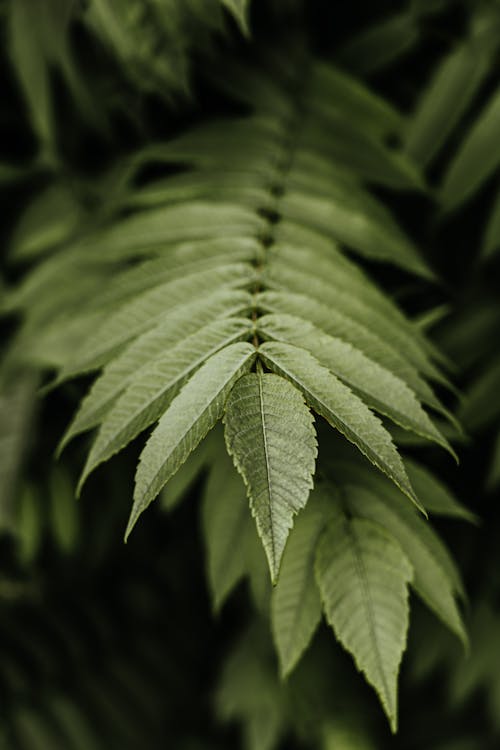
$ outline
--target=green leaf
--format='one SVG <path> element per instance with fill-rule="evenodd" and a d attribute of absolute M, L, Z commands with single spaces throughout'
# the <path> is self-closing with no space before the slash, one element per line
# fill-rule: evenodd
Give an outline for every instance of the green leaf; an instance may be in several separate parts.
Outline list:
<path fill-rule="evenodd" d="M 462 504 L 456 498 L 445 484 L 423 466 L 410 459 L 405 458 L 405 464 L 408 475 L 417 495 L 425 508 L 431 515 L 462 519 L 474 523 L 479 523 L 478 517 Z"/>
<path fill-rule="evenodd" d="M 42 498 L 33 485 L 26 485 L 23 489 L 20 498 L 16 530 L 19 547 L 19 556 L 23 564 L 31 564 L 36 557 L 42 543 L 44 522 L 42 512 Z"/>
<path fill-rule="evenodd" d="M 498 190 L 493 206 L 489 221 L 488 221 L 483 242 L 482 253 L 484 258 L 486 259 L 491 257 L 500 250 L 500 190 Z"/>
<path fill-rule="evenodd" d="M 420 504 L 412 488 L 400 457 L 389 434 L 378 419 L 357 396 L 304 349 L 276 342 L 270 342 L 262 345 L 259 350 L 260 356 L 271 369 L 289 379 L 303 392 L 307 403 L 350 441 L 374 464 L 383 472 L 420 508 Z"/>
<path fill-rule="evenodd" d="M 468 430 L 476 432 L 494 424 L 500 414 L 500 402 L 498 398 L 498 394 L 500 387 L 500 357 L 496 355 L 493 360 L 481 369 L 478 376 L 469 389 L 464 398 L 459 413 L 460 420 Z"/>
<path fill-rule="evenodd" d="M 201 201 L 189 201 L 189 202 L 158 207 L 136 213 L 120 221 L 82 242 L 82 248 L 91 252 L 93 257 L 97 257 L 104 252 L 108 261 L 114 261 L 156 251 L 163 251 L 172 244 L 202 240 L 228 238 L 253 238 L 266 227 L 262 217 L 249 208 L 228 203 Z"/>
<path fill-rule="evenodd" d="M 170 349 L 175 347 L 184 339 L 217 319 L 232 315 L 251 307 L 251 297 L 246 291 L 216 291 L 211 296 L 179 306 L 176 310 L 168 313 L 166 318 L 131 343 L 116 357 L 105 368 L 81 403 L 78 411 L 62 439 L 58 449 L 59 454 L 70 440 L 77 435 L 98 425 L 109 411 L 118 396 L 133 382 L 141 377 L 145 368 L 150 366 L 151 361 Z"/>
<path fill-rule="evenodd" d="M 431 363 L 419 340 L 417 332 L 407 321 L 402 322 L 397 316 L 380 312 L 365 296 L 354 295 L 341 288 L 336 289 L 327 281 L 317 278 L 312 274 L 303 270 L 299 272 L 290 265 L 270 263 L 264 275 L 266 286 L 273 290 L 302 294 L 307 290 L 307 295 L 332 308 L 334 312 L 338 312 L 351 318 L 361 325 L 376 334 L 383 332 L 384 337 L 390 339 L 395 347 L 400 351 L 405 351 L 405 358 L 423 373 L 438 380 L 442 379 L 442 375 Z"/>
<path fill-rule="evenodd" d="M 250 516 L 245 486 L 226 451 L 222 438 L 217 447 L 217 452 L 208 477 L 203 497 L 203 527 L 207 559 L 207 572 L 214 610 L 219 611 L 228 596 L 247 571 L 247 538 L 249 527 L 252 534 L 256 535 Z"/>
<path fill-rule="evenodd" d="M 253 627 L 232 650 L 225 664 L 216 696 L 216 706 L 218 715 L 225 721 L 239 720 L 242 725 L 244 737 L 243 747 L 247 750 L 274 750 L 286 728 L 286 706 L 283 692 L 267 650 L 267 644 L 264 639 L 266 634 Z"/>
<path fill-rule="evenodd" d="M 354 77 L 326 63 L 315 61 L 314 66 L 314 75 L 311 84 L 311 106 L 324 106 L 325 101 L 334 115 L 340 108 L 348 120 L 363 124 L 367 131 L 382 137 L 400 131 L 403 124 L 403 119 L 401 115 L 389 102 L 384 100 Z"/>
<path fill-rule="evenodd" d="M 427 383 L 420 376 L 417 369 L 405 358 L 405 352 L 401 352 L 393 346 L 392 342 L 381 337 L 381 332 L 373 332 L 344 313 L 303 294 L 281 291 L 266 291 L 260 293 L 256 299 L 261 310 L 278 314 L 290 314 L 309 321 L 326 333 L 344 340 L 359 348 L 369 357 L 404 381 L 419 397 L 425 403 L 440 411 L 442 407 Z"/>
<path fill-rule="evenodd" d="M 453 450 L 431 421 L 420 405 L 415 395 L 402 380 L 364 355 L 361 351 L 341 339 L 328 336 L 311 324 L 293 316 L 281 315 L 269 315 L 259 319 L 258 324 L 259 331 L 266 337 L 306 348 L 316 359 L 361 396 L 366 403 L 404 428 L 437 443 L 455 455 Z"/>
<path fill-rule="evenodd" d="M 190 455 L 174 476 L 170 479 L 161 492 L 160 497 L 160 502 L 162 509 L 169 512 L 175 509 L 181 502 L 189 491 L 197 481 L 204 470 L 211 462 L 211 453 L 208 443 L 210 435 L 206 437 Z"/>
<path fill-rule="evenodd" d="M 42 3 L 36 3 L 35 7 L 30 0 L 21 0 L 8 3 L 9 40 L 10 54 L 28 106 L 35 131 L 42 144 L 49 151 L 53 148 L 54 132 L 54 126 L 47 55 L 43 43 L 43 36 L 40 32 L 40 25 L 43 25 L 43 17 L 44 11 Z"/>
<path fill-rule="evenodd" d="M 188 304 L 197 305 L 201 297 L 210 298 L 212 287 L 230 290 L 251 282 L 251 275 L 246 264 L 230 264 L 209 270 L 204 270 L 188 274 L 179 279 L 167 281 L 143 292 L 124 304 L 113 315 L 107 315 L 101 326 L 98 336 L 92 331 L 82 346 L 77 360 L 70 363 L 60 375 L 60 380 L 93 370 L 106 363 L 129 342 L 134 338 L 145 333 L 162 321 L 167 322 L 169 313 L 177 314 L 184 305 L 184 311 L 188 310 Z"/>
<path fill-rule="evenodd" d="M 488 473 L 486 485 L 489 490 L 495 489 L 500 483 L 500 432 L 498 432 L 495 439 L 492 453 L 490 469 Z"/>
<path fill-rule="evenodd" d="M 127 538 L 141 513 L 156 497 L 168 480 L 178 469 L 202 439 L 222 416 L 225 402 L 236 381 L 249 370 L 256 355 L 255 347 L 248 343 L 235 343 L 215 354 L 194 374 L 176 397 L 160 420 L 142 452 L 136 474 L 134 502 L 126 533 Z"/>
<path fill-rule="evenodd" d="M 73 551 L 78 541 L 79 529 L 79 515 L 73 485 L 69 476 L 62 468 L 55 468 L 51 474 L 49 487 L 50 497 L 50 509 L 51 531 L 58 545 L 63 552 L 69 553 Z"/>
<path fill-rule="evenodd" d="M 463 115 L 488 72 L 491 60 L 492 50 L 485 54 L 484 46 L 479 47 L 476 41 L 470 40 L 460 46 L 444 59 L 433 76 L 428 87 L 423 93 L 415 114 L 409 121 L 405 147 L 408 154 L 419 163 L 427 164 L 431 162 Z"/>
<path fill-rule="evenodd" d="M 368 731 L 359 720 L 340 715 L 330 719 L 323 728 L 323 739 L 322 750 L 376 750 L 376 746 Z"/>
<path fill-rule="evenodd" d="M 82 216 L 82 209 L 71 190 L 65 185 L 56 183 L 45 190 L 28 206 L 17 225 L 10 240 L 10 257 L 17 261 L 31 259 L 36 257 L 64 241 L 68 241 L 77 228 Z"/>
<path fill-rule="evenodd" d="M 339 241 L 371 260 L 392 263 L 420 276 L 432 279 L 433 275 L 411 242 L 395 225 L 388 212 L 378 206 L 378 216 L 374 211 L 360 210 L 360 206 L 346 198 L 334 202 L 311 194 L 290 191 L 284 196 L 280 209 L 285 217 L 293 222 L 316 230 L 335 241 Z M 351 191 L 347 188 L 345 192 L 348 197 Z"/>
<path fill-rule="evenodd" d="M 38 710 L 24 706 L 20 706 L 15 714 L 14 722 L 16 729 L 16 736 L 20 738 L 21 747 L 31 748 L 29 750 L 45 750 L 50 747 L 56 750 L 62 750 L 66 744 L 49 718 L 42 710 Z"/>
<path fill-rule="evenodd" d="M 286 677 L 294 668 L 308 645 L 321 619 L 321 602 L 314 574 L 314 562 L 318 540 L 328 517 L 321 490 L 315 489 L 311 494 L 307 507 L 298 517 L 287 541 L 277 584 L 273 590 L 271 602 L 271 620 L 274 639 L 279 657 L 282 677 Z"/>
<path fill-rule="evenodd" d="M 96 439 L 92 447 L 78 485 L 80 490 L 89 474 L 100 464 L 122 449 L 140 433 L 160 417 L 183 385 L 189 378 L 211 355 L 237 341 L 249 336 L 251 323 L 248 319 L 229 318 L 219 321 L 215 321 L 166 351 L 165 356 L 154 359 L 149 366 L 142 368 L 139 374 L 119 397 L 109 412 L 104 418 Z"/>
<path fill-rule="evenodd" d="M 50 708 L 51 712 L 55 717 L 59 726 L 64 734 L 65 741 L 72 750 L 99 750 L 99 745 L 95 733 L 95 729 L 87 717 L 86 712 L 82 712 L 80 705 L 75 705 L 71 700 L 64 695 L 58 695 L 50 699 Z"/>
<path fill-rule="evenodd" d="M 326 617 L 341 644 L 352 654 L 358 668 L 377 691 L 394 733 L 397 727 L 397 678 L 402 655 L 405 648 L 409 614 L 408 599 L 408 584 L 412 578 L 411 565 L 399 545 L 379 525 L 363 519 L 346 520 L 332 522 L 321 538 L 317 552 L 316 573 Z"/>
<path fill-rule="evenodd" d="M 419 39 L 419 28 L 414 15 L 410 12 L 404 12 L 388 18 L 378 23 L 371 24 L 366 30 L 362 30 L 341 46 L 337 53 L 340 62 L 352 71 L 362 76 L 372 75 L 385 68 L 413 49 Z"/>
<path fill-rule="evenodd" d="M 350 510 L 353 514 L 374 521 L 386 530 L 399 542 L 414 570 L 412 585 L 420 596 L 443 622 L 467 646 L 467 638 L 461 616 L 454 598 L 455 592 L 462 590 L 458 574 L 445 547 L 427 522 L 417 515 L 413 508 L 401 502 L 401 498 L 386 490 L 381 484 L 377 491 L 369 490 L 358 485 L 343 485 L 344 494 Z"/>
<path fill-rule="evenodd" d="M 38 378 L 31 373 L 17 374 L 15 382 L 1 383 L 0 398 L 0 528 L 5 529 L 16 529 L 16 500 L 21 467 L 29 442 L 29 433 L 33 422 Z"/>
<path fill-rule="evenodd" d="M 233 15 L 237 21 L 244 35 L 249 37 L 250 33 L 248 21 L 249 4 L 250 0 L 219 0 Z"/>
<path fill-rule="evenodd" d="M 300 392 L 279 375 L 258 372 L 241 378 L 232 390 L 227 403 L 224 420 L 226 445 L 231 456 L 247 487 L 250 505 L 268 560 L 272 580 L 276 581 L 283 552 L 294 514 L 305 506 L 311 489 L 317 451 L 313 419 Z"/>
<path fill-rule="evenodd" d="M 500 89 L 498 89 L 480 114 L 455 157 L 452 161 L 444 178 L 440 193 L 442 204 L 446 210 L 454 209 L 473 195 L 486 180 L 495 173 L 500 164 L 500 151 L 498 147 L 498 134 L 500 130 Z"/>

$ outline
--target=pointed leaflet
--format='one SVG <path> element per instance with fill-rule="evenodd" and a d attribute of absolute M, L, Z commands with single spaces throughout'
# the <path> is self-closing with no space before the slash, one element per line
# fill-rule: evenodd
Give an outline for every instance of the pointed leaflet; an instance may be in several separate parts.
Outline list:
<path fill-rule="evenodd" d="M 444 208 L 448 210 L 456 208 L 459 204 L 471 197 L 481 184 L 492 176 L 500 165 L 500 150 L 498 146 L 498 134 L 500 130 L 500 87 L 494 94 L 491 99 L 478 118 L 452 162 L 445 176 L 441 190 L 441 198 Z"/>
<path fill-rule="evenodd" d="M 405 148 L 406 152 L 418 163 L 426 165 L 431 162 L 463 115 L 489 70 L 493 49 L 477 44 L 477 40 L 468 40 L 457 48 L 441 63 L 417 106 L 417 111 L 409 120 Z"/>
<path fill-rule="evenodd" d="M 391 341 L 392 345 L 400 351 L 404 351 L 404 357 L 421 372 L 439 381 L 443 376 L 433 365 L 419 341 L 414 328 L 405 321 L 381 312 L 362 296 L 358 294 L 354 295 L 340 287 L 335 289 L 331 284 L 303 270 L 299 272 L 288 264 L 273 262 L 266 267 L 264 279 L 269 289 L 301 295 L 307 290 L 306 295 L 332 308 L 333 312 L 348 316 L 378 336 L 383 331 L 384 338 Z"/>
<path fill-rule="evenodd" d="M 421 537 L 421 542 L 428 547 L 432 555 L 444 572 L 453 591 L 461 596 L 465 596 L 460 574 L 455 563 L 439 538 L 434 534 L 430 525 L 413 512 L 413 508 L 402 502 L 402 498 L 397 488 L 379 473 L 373 471 L 370 466 L 362 463 L 352 450 L 351 455 L 339 460 L 336 455 L 331 462 L 331 468 L 334 477 L 347 486 L 351 485 L 360 486 L 373 493 L 391 509 L 399 516 L 399 520 Z M 408 509 L 412 513 L 406 513 Z"/>
<path fill-rule="evenodd" d="M 432 515 L 461 519 L 474 523 L 479 523 L 478 517 L 456 499 L 449 489 L 427 469 L 411 459 L 405 458 L 405 464 L 408 475 L 417 495 L 421 500 L 426 510 Z"/>
<path fill-rule="evenodd" d="M 304 295 L 286 292 L 263 291 L 257 297 L 257 304 L 262 310 L 278 314 L 286 313 L 309 321 L 329 335 L 339 337 L 360 349 L 369 357 L 390 371 L 406 383 L 418 396 L 420 400 L 439 411 L 444 409 L 426 382 L 420 377 L 417 369 L 405 359 L 404 354 L 393 347 L 392 343 L 383 339 L 349 317 L 325 304 Z"/>
<path fill-rule="evenodd" d="M 143 430 L 158 419 L 176 394 L 192 373 L 206 361 L 211 355 L 229 344 L 247 337 L 250 331 L 251 321 L 241 318 L 229 318 L 212 322 L 166 352 L 164 356 L 153 360 L 120 396 L 103 421 L 89 455 L 79 483 L 79 489 L 91 472 L 100 464 L 122 449 Z"/>
<path fill-rule="evenodd" d="M 456 583 L 454 579 L 448 572 L 451 560 L 446 549 L 428 523 L 416 514 L 413 508 L 403 503 L 389 491 L 384 493 L 382 486 L 378 492 L 352 485 L 345 485 L 344 492 L 351 512 L 380 524 L 398 540 L 414 569 L 413 586 L 419 595 L 442 621 L 448 627 L 466 644 L 467 638 L 461 616 L 454 598 Z"/>
<path fill-rule="evenodd" d="M 403 119 L 400 113 L 386 101 L 377 95 L 357 79 L 339 69 L 325 63 L 317 61 L 313 63 L 314 71 L 309 93 L 309 100 L 312 106 L 330 107 L 333 116 L 340 105 L 347 119 L 362 123 L 367 132 L 382 138 L 396 132 L 400 132 L 403 125 Z"/>
<path fill-rule="evenodd" d="M 248 24 L 248 18 L 249 0 L 219 0 L 233 15 L 236 19 L 242 31 L 246 36 L 250 35 Z"/>
<path fill-rule="evenodd" d="M 155 498 L 169 479 L 197 446 L 200 441 L 222 416 L 225 402 L 235 382 L 250 368 L 256 352 L 255 347 L 248 343 L 241 342 L 232 344 L 214 355 L 194 374 L 171 404 L 159 422 L 142 452 L 136 474 L 134 502 L 126 533 L 127 538 L 139 516 Z"/>
<path fill-rule="evenodd" d="M 166 317 L 169 312 L 174 313 L 189 300 L 196 306 L 201 297 L 209 298 L 213 294 L 209 291 L 213 288 L 230 290 L 250 283 L 252 279 L 251 268 L 248 264 L 237 263 L 191 273 L 179 279 L 164 282 L 139 294 L 126 302 L 104 320 L 98 332 L 92 330 L 87 339 L 83 342 L 76 361 L 72 361 L 61 373 L 60 380 L 93 370 L 106 363 L 126 344 L 136 337 L 145 333 Z"/>
<path fill-rule="evenodd" d="M 267 315 L 258 320 L 259 329 L 265 336 L 299 346 L 303 345 L 322 364 L 360 394 L 369 405 L 401 426 L 437 443 L 454 454 L 453 450 L 431 421 L 419 403 L 415 395 L 402 380 L 364 355 L 360 350 L 341 340 L 327 335 L 310 323 L 294 316 L 282 315 Z"/>
<path fill-rule="evenodd" d="M 59 454 L 68 442 L 77 435 L 98 425 L 109 410 L 116 399 L 130 383 L 138 379 L 152 360 L 204 326 L 219 318 L 227 317 L 251 308 L 251 296 L 245 291 L 232 291 L 222 290 L 200 300 L 188 302 L 171 311 L 153 328 L 136 339 L 129 345 L 109 364 L 95 381 L 90 390 L 81 403 L 79 409 L 62 439 L 58 449 Z"/>
<path fill-rule="evenodd" d="M 273 262 L 283 263 L 287 267 L 292 266 L 297 270 L 313 276 L 321 281 L 326 282 L 336 290 L 363 298 L 364 302 L 384 315 L 398 322 L 415 338 L 418 334 L 414 328 L 390 298 L 374 285 L 355 263 L 351 261 L 329 241 L 323 242 L 323 238 L 316 236 L 307 231 L 297 232 L 297 237 L 295 241 L 289 239 L 285 242 L 273 245 L 272 256 Z"/>
<path fill-rule="evenodd" d="M 276 581 L 281 559 L 289 531 L 293 524 L 293 515 L 306 505 L 311 488 L 317 450 L 313 418 L 300 392 L 288 381 L 277 375 L 259 372 L 245 376 L 236 384 L 229 397 L 224 418 L 226 445 L 247 487 L 250 504 L 268 560 L 272 580 Z"/>
<path fill-rule="evenodd" d="M 265 227 L 265 220 L 251 209 L 229 203 L 199 202 L 192 201 L 187 203 L 168 205 L 142 211 L 120 220 L 107 229 L 83 241 L 81 249 L 97 257 L 104 253 L 108 262 L 119 261 L 159 249 L 163 249 L 171 244 L 201 240 L 218 239 L 225 237 L 256 237 Z"/>
<path fill-rule="evenodd" d="M 382 70 L 410 51 L 418 42 L 420 38 L 420 31 L 416 15 L 413 8 L 388 17 L 361 30 L 342 44 L 337 52 L 338 58 L 343 66 L 360 77 L 371 75 Z"/>
<path fill-rule="evenodd" d="M 394 732 L 397 726 L 397 677 L 402 655 L 405 648 L 409 617 L 408 596 L 408 585 L 412 577 L 411 565 L 399 545 L 378 525 L 363 519 L 344 520 L 344 522 L 333 521 L 320 539 L 316 563 L 316 573 L 326 616 L 340 642 L 353 656 L 357 666 L 365 674 L 367 681 L 376 689 Z"/>
<path fill-rule="evenodd" d="M 432 273 L 411 243 L 402 232 L 398 232 L 391 226 L 389 213 L 380 218 L 371 216 L 368 211 L 360 211 L 359 207 L 350 205 L 339 200 L 333 203 L 314 195 L 289 191 L 280 206 L 286 219 L 313 228 L 329 237 L 350 247 L 359 254 L 372 260 L 388 262 L 425 278 L 434 278 Z"/>
<path fill-rule="evenodd" d="M 421 507 L 408 479 L 404 466 L 389 434 L 380 421 L 356 395 L 305 350 L 291 345 L 275 342 L 267 342 L 260 347 L 260 355 L 269 368 L 290 380 L 303 392 L 307 403 L 350 441 L 356 445 L 363 454 L 393 481 L 417 506 Z"/>
<path fill-rule="evenodd" d="M 287 676 L 295 666 L 311 639 L 321 619 L 321 603 L 318 589 L 314 576 L 314 563 L 318 539 L 328 517 L 321 489 L 315 488 L 311 494 L 307 507 L 298 517 L 287 541 L 277 584 L 272 593 L 271 606 L 272 627 L 274 639 L 279 657 L 282 676 Z"/>
<path fill-rule="evenodd" d="M 16 2 L 10 2 L 7 7 L 8 41 L 10 56 L 27 104 L 30 110 L 31 122 L 43 148 L 50 154 L 53 145 L 54 127 L 49 75 L 49 64 L 47 52 L 44 48 L 42 31 L 43 23 L 43 6 L 40 2 L 33 5 L 29 0 L 20 0 Z"/>
<path fill-rule="evenodd" d="M 214 611 L 218 611 L 234 587 L 245 574 L 247 566 L 246 544 L 249 527 L 255 537 L 255 529 L 250 516 L 244 483 L 234 467 L 222 439 L 217 446 L 217 453 L 211 467 L 203 498 L 203 527 L 207 559 L 207 570 Z"/>

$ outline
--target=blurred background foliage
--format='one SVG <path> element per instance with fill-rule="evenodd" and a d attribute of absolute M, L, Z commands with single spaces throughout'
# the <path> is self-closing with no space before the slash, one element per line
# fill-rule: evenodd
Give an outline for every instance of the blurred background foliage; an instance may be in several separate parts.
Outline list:
<path fill-rule="evenodd" d="M 332 750 L 492 750 L 500 744 L 500 338 L 500 5 L 498 0 L 419 0 L 339 3 L 288 0 L 0 0 L 2 79 L 0 186 L 2 205 L 0 289 L 2 300 L 0 387 L 0 746 L 10 750 L 175 748 L 179 750 L 305 748 Z M 289 681 L 280 683 L 267 620 L 268 585 L 260 554 L 249 547 L 245 565 L 231 573 L 241 584 L 214 616 L 208 592 L 214 585 L 204 510 L 210 485 L 205 457 L 199 454 L 171 485 L 126 546 L 122 544 L 135 454 L 134 445 L 91 480 L 78 503 L 73 493 L 85 446 L 79 443 L 56 462 L 53 454 L 83 386 L 72 382 L 40 399 L 44 353 L 25 328 L 17 340 L 16 285 L 29 267 L 121 209 L 121 197 L 128 184 L 155 173 L 153 144 L 212 114 L 223 113 L 236 106 L 215 89 L 206 69 L 228 64 L 235 54 L 249 55 L 260 40 L 277 44 L 298 14 L 312 46 L 322 56 L 362 78 L 406 113 L 404 148 L 426 173 L 427 186 L 417 193 L 382 192 L 441 279 L 436 286 L 408 281 L 384 269 L 375 272 L 430 334 L 454 366 L 453 379 L 460 393 L 457 415 L 464 428 L 458 469 L 439 453 L 412 443 L 407 450 L 425 461 L 479 519 L 475 526 L 441 518 L 436 526 L 459 560 L 469 597 L 466 616 L 471 642 L 468 655 L 414 597 L 408 656 L 402 670 L 400 732 L 391 738 L 370 692 L 323 627 Z M 52 304 L 34 289 L 24 291 L 39 325 Z M 75 306 L 98 287 L 92 278 L 66 291 Z"/>

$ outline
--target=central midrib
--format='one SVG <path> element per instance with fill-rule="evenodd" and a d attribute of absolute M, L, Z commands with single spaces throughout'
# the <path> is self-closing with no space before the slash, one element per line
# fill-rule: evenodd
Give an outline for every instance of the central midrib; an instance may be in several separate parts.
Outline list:
<path fill-rule="evenodd" d="M 268 200 L 257 209 L 257 213 L 265 219 L 266 223 L 258 238 L 260 246 L 260 252 L 254 263 L 257 278 L 252 289 L 254 300 L 251 316 L 254 325 L 261 315 L 257 301 L 258 294 L 265 290 L 261 276 L 267 262 L 269 253 L 275 242 L 275 234 L 276 228 L 282 218 L 280 211 L 280 204 L 286 191 L 287 177 L 291 170 L 295 156 L 298 138 L 297 133 L 303 112 L 303 95 L 308 75 L 307 65 L 297 64 L 297 74 L 293 82 L 289 84 L 290 92 L 290 104 L 288 112 L 281 117 L 280 129 L 281 135 L 277 140 L 279 147 L 275 159 L 274 168 L 269 179 L 268 192 Z M 254 332 L 253 343 L 257 349 L 260 343 L 258 334 Z"/>

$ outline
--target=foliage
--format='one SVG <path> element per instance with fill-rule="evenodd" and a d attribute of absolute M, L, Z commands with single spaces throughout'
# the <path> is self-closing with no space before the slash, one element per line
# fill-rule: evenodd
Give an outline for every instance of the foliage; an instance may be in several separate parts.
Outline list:
<path fill-rule="evenodd" d="M 0 186 L 15 208 L 6 219 L 1 308 L 5 332 L 0 369 L 0 518 L 5 548 L 0 627 L 16 646 L 1 678 L 7 696 L 0 733 L 0 748 L 145 746 L 279 748 L 400 748 L 494 747 L 499 738 L 497 645 L 496 522 L 493 494 L 500 481 L 498 246 L 498 67 L 500 8 L 496 1 L 412 0 L 391 16 L 390 3 L 359 18 L 334 13 L 327 3 L 148 0 L 43 1 L 3 0 L 1 12 L 12 80 L 6 100 L 31 140 L 19 158 L 8 158 L 0 170 Z M 54 645 L 62 635 L 76 678 L 70 678 Z M 89 667 L 84 644 L 91 631 L 88 648 L 103 656 L 95 675 Z M 183 686 L 162 723 L 162 713 L 181 673 Z M 362 677 L 375 691 L 388 721 L 388 730 Z M 100 164 L 85 164 L 88 149 L 105 154 Z M 22 671 L 31 658 L 38 660 L 33 681 Z M 205 658 L 203 687 L 196 693 L 196 671 Z M 16 628 L 25 611 L 34 629 Z M 190 710 L 192 730 L 177 714 Z M 202 541 L 193 533 L 199 511 Z M 108 575 L 95 595 L 90 584 Z M 133 496 L 128 523 L 125 498 Z"/>

